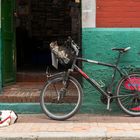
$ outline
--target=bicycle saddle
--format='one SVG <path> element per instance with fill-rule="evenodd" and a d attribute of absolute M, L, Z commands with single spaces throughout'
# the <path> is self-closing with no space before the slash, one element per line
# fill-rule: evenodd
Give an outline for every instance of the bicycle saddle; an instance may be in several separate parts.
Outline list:
<path fill-rule="evenodd" d="M 126 47 L 128 48 L 112 48 L 112 50 L 118 51 L 122 53 L 122 52 L 126 52 L 130 49 L 132 48 L 130 47 Z"/>

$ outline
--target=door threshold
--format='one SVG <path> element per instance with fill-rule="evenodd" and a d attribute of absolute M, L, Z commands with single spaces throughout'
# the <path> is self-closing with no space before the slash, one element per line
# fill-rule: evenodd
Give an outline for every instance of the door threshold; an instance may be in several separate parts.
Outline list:
<path fill-rule="evenodd" d="M 16 77 L 17 78 L 17 82 L 45 82 L 47 80 L 47 76 L 45 72 L 17 72 Z"/>

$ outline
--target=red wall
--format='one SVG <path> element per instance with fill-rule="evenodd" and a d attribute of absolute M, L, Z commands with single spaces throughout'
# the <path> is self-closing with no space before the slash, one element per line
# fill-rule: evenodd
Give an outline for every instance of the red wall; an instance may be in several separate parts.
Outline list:
<path fill-rule="evenodd" d="M 96 27 L 140 27 L 140 0 L 96 0 Z"/>

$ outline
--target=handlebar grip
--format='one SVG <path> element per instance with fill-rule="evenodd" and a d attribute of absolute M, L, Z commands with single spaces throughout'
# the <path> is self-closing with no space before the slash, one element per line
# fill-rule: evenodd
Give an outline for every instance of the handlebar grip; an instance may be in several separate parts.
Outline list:
<path fill-rule="evenodd" d="M 131 47 L 127 47 L 127 49 L 126 47 L 124 51 L 129 51 L 127 50 L 131 49 Z"/>
<path fill-rule="evenodd" d="M 79 53 L 79 46 L 74 42 L 70 36 L 69 35 L 67 41 L 71 43 L 71 47 L 75 50 L 77 56 Z"/>

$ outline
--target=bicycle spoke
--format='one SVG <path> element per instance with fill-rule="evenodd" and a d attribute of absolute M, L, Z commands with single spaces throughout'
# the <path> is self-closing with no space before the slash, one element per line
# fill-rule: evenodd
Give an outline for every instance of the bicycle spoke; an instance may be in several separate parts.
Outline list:
<path fill-rule="evenodd" d="M 121 101 L 125 104 L 125 103 L 128 103 L 129 102 L 132 103 L 129 101 L 134 98 L 131 94 L 130 95 L 128 94 L 128 96 L 123 96 L 124 94 L 122 95 L 122 91 L 120 95 L 122 95 L 123 97 L 120 98 Z M 125 95 L 126 95 L 126 93 L 128 93 L 128 91 L 127 92 L 125 92 Z M 130 94 L 133 91 L 129 92 Z M 123 99 L 122 99 L 123 98 Z M 130 100 L 129 99 L 130 99 Z M 127 101 L 127 102 L 126 102 Z"/>

